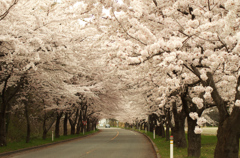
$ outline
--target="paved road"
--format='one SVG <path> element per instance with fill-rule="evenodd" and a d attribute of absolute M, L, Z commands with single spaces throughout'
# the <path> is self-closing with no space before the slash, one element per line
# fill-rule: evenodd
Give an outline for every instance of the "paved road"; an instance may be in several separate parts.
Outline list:
<path fill-rule="evenodd" d="M 15 158 L 156 158 L 154 150 L 151 144 L 147 138 L 141 134 L 132 131 L 116 128 L 112 128 L 108 129 L 100 129 L 103 131 L 98 134 L 81 139 L 65 143 L 31 151 L 26 152 L 15 155 L 8 157 Z"/>

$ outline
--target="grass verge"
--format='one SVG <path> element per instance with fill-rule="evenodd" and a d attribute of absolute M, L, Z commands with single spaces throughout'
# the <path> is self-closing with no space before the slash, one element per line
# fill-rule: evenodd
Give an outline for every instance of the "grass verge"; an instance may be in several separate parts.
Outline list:
<path fill-rule="evenodd" d="M 217 138 L 216 136 L 208 135 L 202 135 L 201 138 L 202 138 L 201 142 L 202 146 L 201 151 L 201 157 L 199 158 L 213 158 L 214 156 L 214 150 L 217 142 Z M 146 134 L 144 130 L 139 131 L 140 130 L 135 130 L 145 134 L 151 138 L 154 143 L 155 143 L 159 150 L 159 155 L 160 153 L 161 158 L 169 158 L 170 156 L 170 141 L 166 141 L 166 139 L 161 137 L 157 135 L 156 135 L 154 140 L 153 138 L 153 133 L 151 132 L 147 132 Z M 189 158 L 191 157 L 187 157 L 187 148 L 181 149 L 175 147 L 174 150 L 174 158 Z M 187 134 L 186 137 L 187 139 Z"/>
<path fill-rule="evenodd" d="M 30 140 L 30 142 L 29 143 L 25 143 L 25 140 L 24 140 L 17 142 L 9 142 L 7 146 L 3 147 L 0 148 L 0 153 L 4 153 L 18 150 L 28 148 L 35 147 L 43 145 L 50 144 L 57 142 L 58 142 L 75 138 L 80 138 L 87 135 L 92 134 L 98 131 L 98 130 L 95 131 L 85 132 L 84 136 L 81 132 L 81 134 L 70 135 L 64 136 L 60 136 L 60 138 L 55 138 L 53 142 L 51 137 L 46 138 L 46 140 L 44 140 L 41 138 L 37 138 Z"/>

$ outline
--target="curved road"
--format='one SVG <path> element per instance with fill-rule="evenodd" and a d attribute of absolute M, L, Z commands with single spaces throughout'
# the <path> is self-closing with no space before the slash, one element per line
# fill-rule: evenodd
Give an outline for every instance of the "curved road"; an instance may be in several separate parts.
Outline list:
<path fill-rule="evenodd" d="M 111 128 L 107 129 L 100 129 L 103 131 L 98 134 L 80 139 L 48 147 L 29 151 L 27 152 L 17 154 L 7 157 L 16 158 L 156 158 L 156 155 L 152 145 L 146 137 L 139 133 L 127 130 L 116 128 Z"/>

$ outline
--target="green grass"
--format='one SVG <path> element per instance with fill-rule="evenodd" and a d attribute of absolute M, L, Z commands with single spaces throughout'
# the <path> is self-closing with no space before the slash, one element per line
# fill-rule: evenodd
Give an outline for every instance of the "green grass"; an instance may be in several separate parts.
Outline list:
<path fill-rule="evenodd" d="M 57 142 L 69 139 L 71 139 L 79 137 L 79 138 L 83 136 L 82 132 L 81 134 L 70 135 L 66 136 L 60 136 L 60 138 L 55 138 L 53 142 L 51 137 L 47 137 L 47 138 L 48 139 L 44 140 L 40 138 L 36 138 L 32 139 L 31 140 L 29 143 L 25 143 L 25 140 L 24 140 L 17 142 L 11 142 L 6 145 L 8 146 L 2 147 L 0 149 L 0 153 L 3 153 L 17 150 L 27 148 L 43 145 L 48 144 L 50 144 L 54 142 Z M 87 132 L 83 135 L 88 135 L 96 132 L 99 130 Z"/>
<path fill-rule="evenodd" d="M 213 135 L 203 135 L 201 136 L 202 140 L 201 145 L 202 145 L 201 152 L 201 157 L 199 158 L 213 158 L 214 152 L 215 147 L 217 142 L 217 137 Z M 159 150 L 159 154 L 161 155 L 161 158 L 169 158 L 170 156 L 170 141 L 166 141 L 166 139 L 161 137 L 157 135 L 156 135 L 154 140 L 153 138 L 153 133 L 151 132 L 147 132 L 146 135 L 148 135 L 156 145 Z M 189 158 L 191 157 L 187 157 L 187 148 L 178 148 L 174 147 L 174 158 Z M 144 129 L 139 132 L 145 133 Z M 134 129 L 137 131 L 140 131 L 138 130 Z M 187 139 L 187 136 L 186 137 Z"/>

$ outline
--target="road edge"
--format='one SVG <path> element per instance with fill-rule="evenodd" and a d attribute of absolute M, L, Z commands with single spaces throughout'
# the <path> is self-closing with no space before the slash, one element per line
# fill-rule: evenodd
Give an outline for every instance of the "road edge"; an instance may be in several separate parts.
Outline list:
<path fill-rule="evenodd" d="M 134 130 L 130 129 L 126 129 L 124 130 L 129 130 L 134 131 L 143 135 L 148 138 L 148 139 L 151 143 L 153 148 L 154 148 L 156 155 L 157 158 L 161 158 L 160 153 L 159 155 L 159 150 L 155 143 L 153 142 L 151 138 L 144 133 Z"/>
<path fill-rule="evenodd" d="M 23 152 L 32 150 L 37 149 L 38 149 L 51 146 L 59 144 L 68 142 L 79 139 L 83 138 L 97 134 L 101 132 L 101 130 L 98 130 L 97 132 L 86 135 L 81 136 L 74 138 L 64 140 L 55 142 L 42 145 L 32 147 L 26 148 L 21 149 L 8 152 L 0 153 L 0 157 L 3 156 L 9 156 L 14 154 Z"/>

